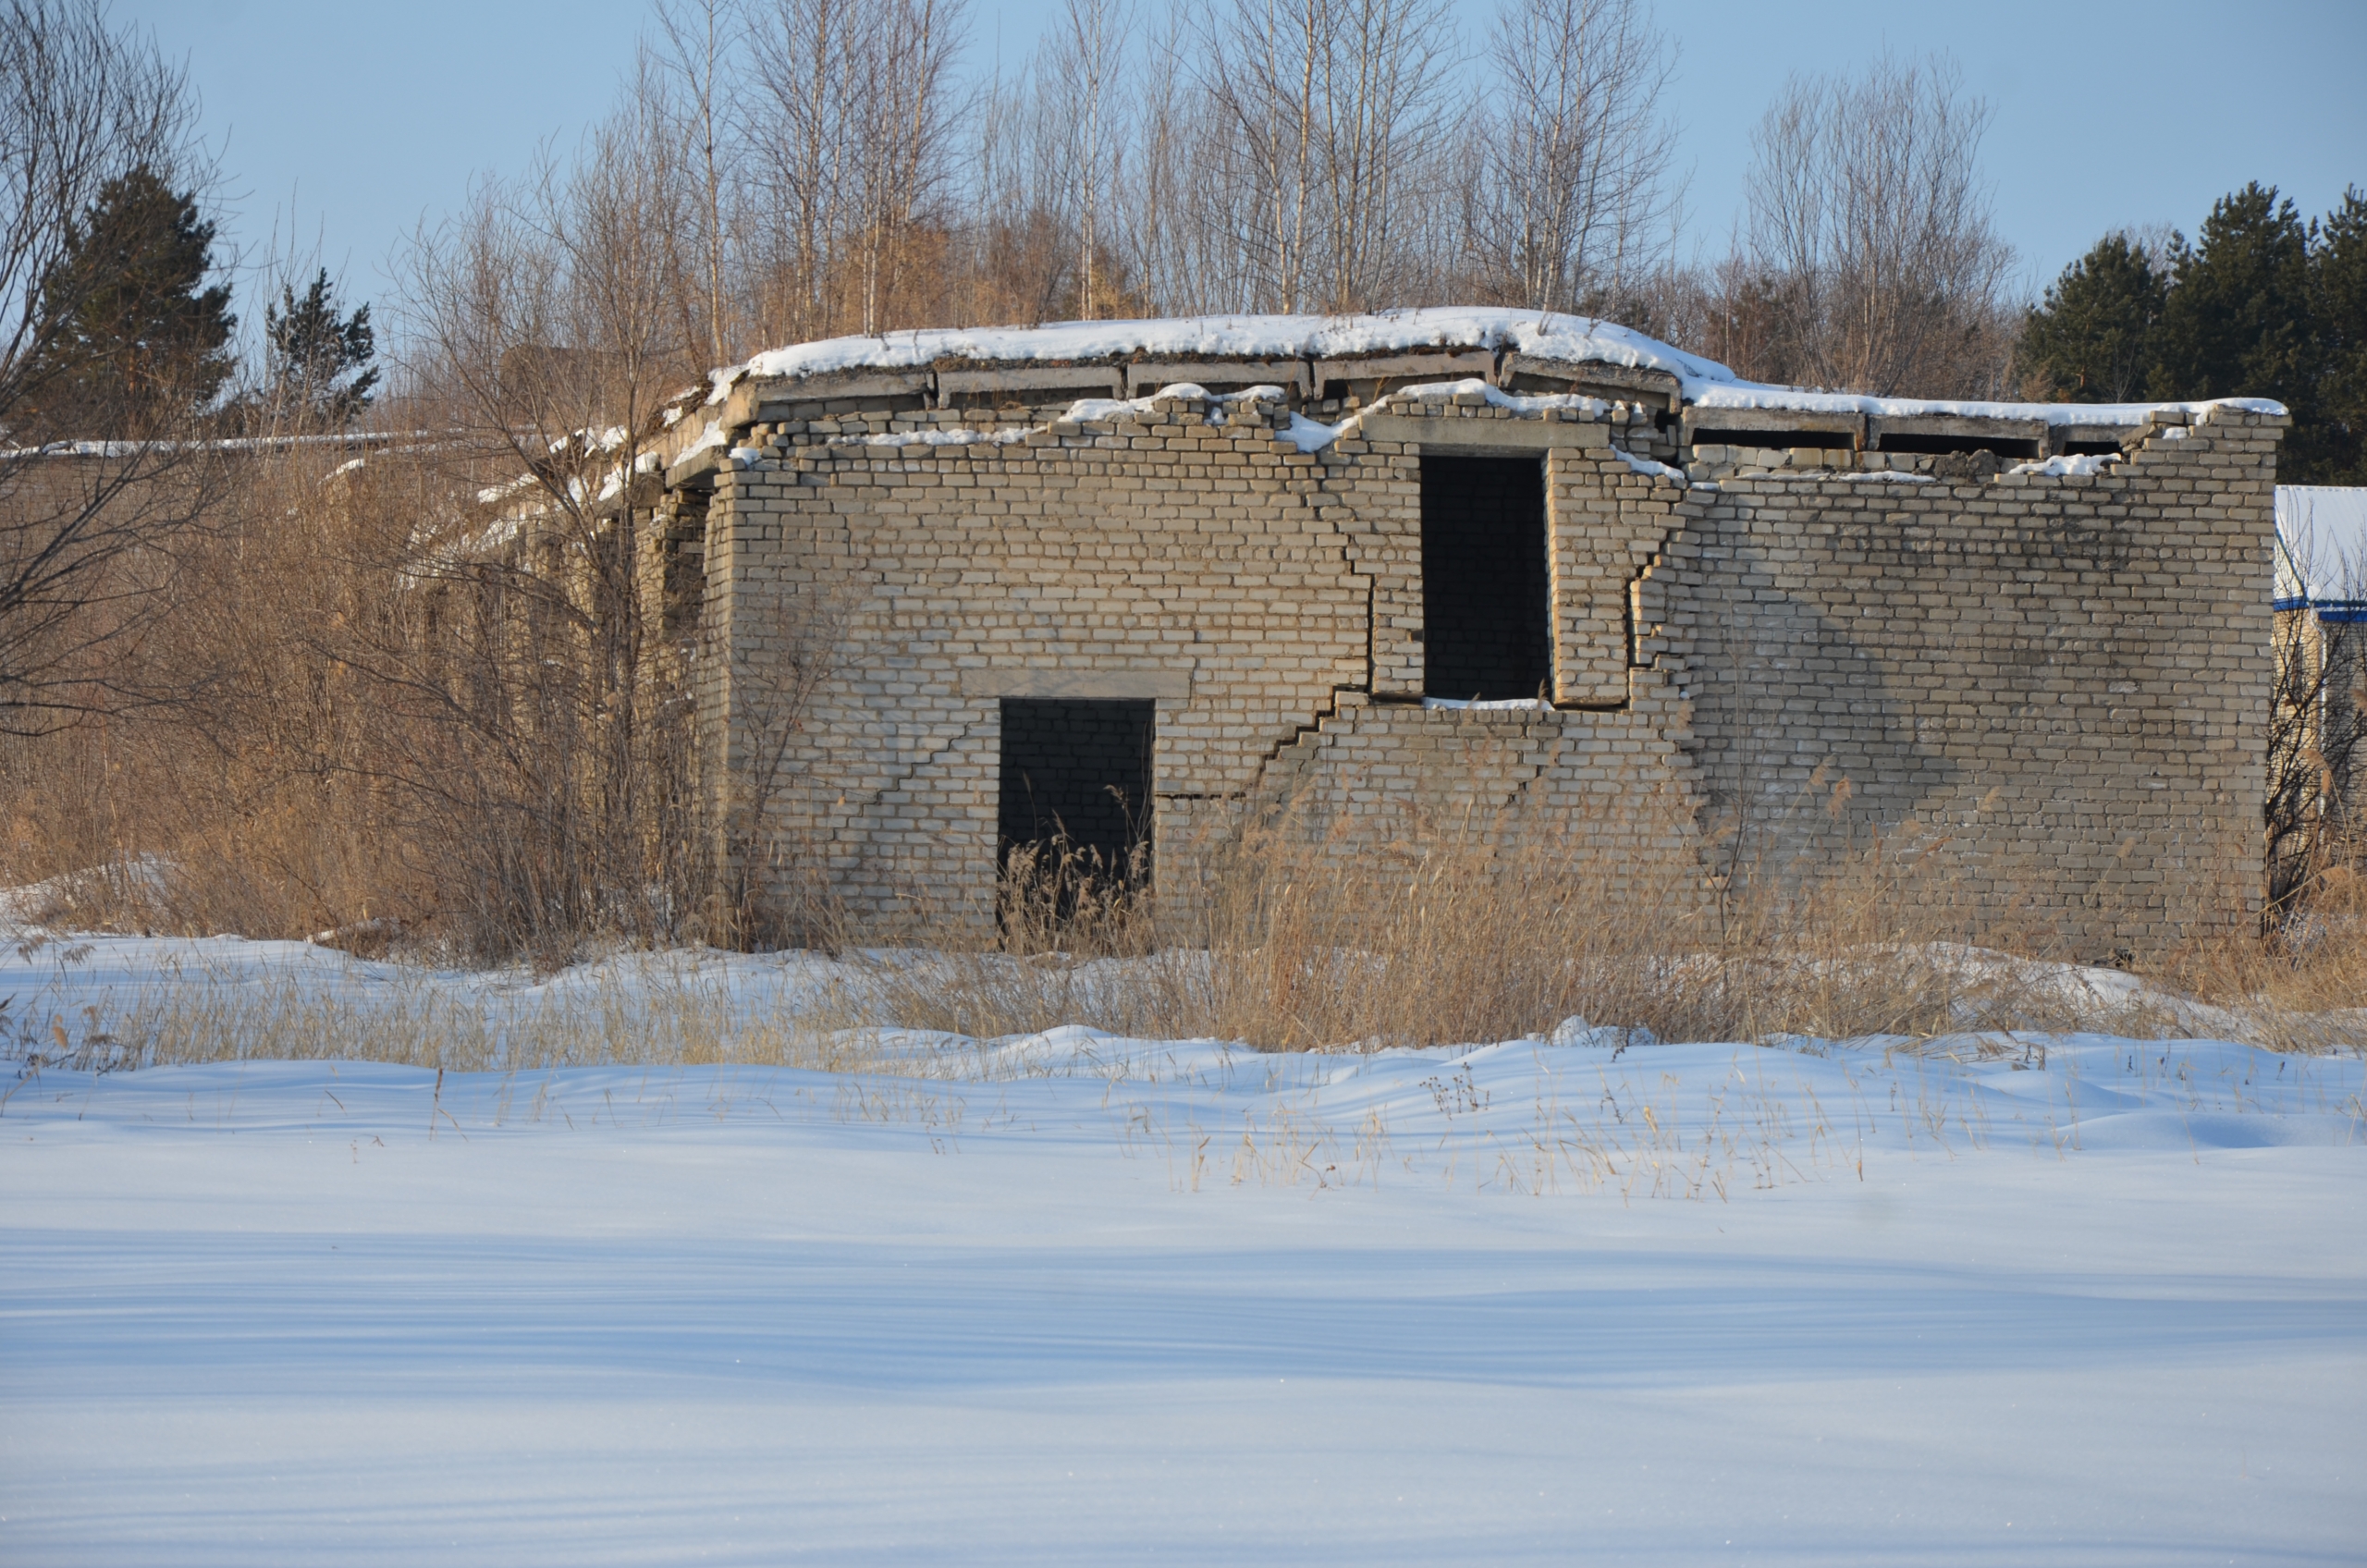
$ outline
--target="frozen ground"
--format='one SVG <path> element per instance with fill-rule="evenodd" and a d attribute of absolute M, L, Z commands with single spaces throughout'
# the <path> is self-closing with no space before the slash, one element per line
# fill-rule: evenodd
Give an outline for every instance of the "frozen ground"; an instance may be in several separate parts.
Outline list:
<path fill-rule="evenodd" d="M 1929 1049 L 1531 1043 L 1365 1058 L 1271 1057 L 1061 1031 L 1022 1041 L 898 1040 L 891 1072 L 673 1066 L 461 1073 L 332 1061 L 248 1061 L 95 1075 L 29 1067 L 0 1110 L 0 1562 L 57 1563 L 1012 1562 L 2355 1562 L 2367 1522 L 2367 1127 L 2358 1057 L 2283 1058 L 2224 1043 L 1960 1038 Z M 272 968 L 325 994 L 393 985 L 386 971 L 265 945 L 94 943 L 59 988 L 53 949 L 0 959 L 0 991 L 51 1011 L 177 953 L 181 985 L 221 990 Z"/>

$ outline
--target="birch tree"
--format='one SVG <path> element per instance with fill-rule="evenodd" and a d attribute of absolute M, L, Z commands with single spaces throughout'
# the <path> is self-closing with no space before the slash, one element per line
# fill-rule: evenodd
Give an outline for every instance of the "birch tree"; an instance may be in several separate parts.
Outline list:
<path fill-rule="evenodd" d="M 1106 304 L 1102 257 L 1117 227 L 1113 211 L 1127 168 L 1126 118 L 1112 99 L 1122 80 L 1132 19 L 1130 6 L 1099 0 L 1067 0 L 1055 36 L 1050 78 L 1059 93 L 1069 132 L 1064 163 L 1075 195 L 1078 315 L 1089 319 L 1100 315 Z"/>
<path fill-rule="evenodd" d="M 767 341 L 785 342 L 825 335 L 835 319 L 830 263 L 846 226 L 844 215 L 852 199 L 859 58 L 857 6 L 849 0 L 774 0 L 752 18 L 749 34 L 752 82 L 740 130 L 749 150 L 760 207 L 770 218 L 753 236 L 763 277 L 757 321 Z"/>
<path fill-rule="evenodd" d="M 730 90 L 723 76 L 725 59 L 742 26 L 737 11 L 729 0 L 660 0 L 656 15 L 665 43 L 664 61 L 681 95 L 681 133 L 687 143 L 687 159 L 700 184 L 693 236 L 705 298 L 705 332 L 701 335 L 686 318 L 682 331 L 685 346 L 704 340 L 709 364 L 721 365 L 730 357 L 734 340 L 725 273 L 731 263 L 726 216 L 727 192 L 739 187 L 737 144 L 728 122 L 725 97 Z"/>
<path fill-rule="evenodd" d="M 1591 298 L 1618 297 L 1625 284 L 1665 262 L 1678 194 L 1669 173 L 1675 130 L 1661 109 L 1673 67 L 1666 43 L 1635 0 L 1539 0 L 1499 10 L 1487 53 L 1490 74 L 1473 138 L 1478 167 L 1466 189 L 1464 246 L 1469 275 L 1484 299 L 1542 311 L 1570 310 Z"/>

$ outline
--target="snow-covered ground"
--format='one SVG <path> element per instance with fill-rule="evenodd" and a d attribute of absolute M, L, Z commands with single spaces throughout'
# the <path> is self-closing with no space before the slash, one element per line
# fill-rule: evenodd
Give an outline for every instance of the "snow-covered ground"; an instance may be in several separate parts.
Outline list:
<path fill-rule="evenodd" d="M 0 1561 L 52 1563 L 1013 1562 L 2324 1562 L 2357 1561 L 2367 1511 L 2367 1112 L 2358 1056 L 2285 1057 L 2214 1041 L 1967 1037 L 1928 1044 L 1623 1044 L 1617 1033 L 1378 1056 L 1281 1056 L 1061 1031 L 997 1043 L 911 1035 L 873 1042 L 871 1071 L 673 1063 L 465 1072 L 340 1060 L 251 1060 L 93 1074 L 31 1065 L 0 1084 Z M 216 999 L 267 984 L 344 1005 L 312 1016 L 331 1032 L 435 988 L 472 1006 L 555 1001 L 615 981 L 404 975 L 301 946 L 97 940 L 0 954 L 19 1047 L 104 1027 L 127 985 Z M 811 965 L 750 959 L 715 966 L 742 989 L 810 984 Z"/>

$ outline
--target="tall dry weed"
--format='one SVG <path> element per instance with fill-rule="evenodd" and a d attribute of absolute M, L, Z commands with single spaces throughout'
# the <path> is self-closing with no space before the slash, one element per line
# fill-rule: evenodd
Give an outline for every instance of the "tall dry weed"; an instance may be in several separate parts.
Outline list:
<path fill-rule="evenodd" d="M 1413 833 L 1377 846 L 1339 828 L 1315 835 L 1291 818 L 1238 827 L 1223 841 L 1176 853 L 1155 893 L 1122 887 L 1072 859 L 1017 864 L 1023 885 L 1005 887 L 1000 939 L 987 945 L 961 927 L 914 934 L 936 953 L 873 961 L 871 1004 L 896 1023 L 987 1036 L 1077 1023 L 1144 1037 L 1214 1037 L 1274 1050 L 1369 1048 L 1536 1037 L 1573 1017 L 1684 1039 L 1934 1035 L 1970 1028 L 2062 1028 L 2091 1021 L 2108 1004 L 2049 983 L 2046 968 L 2015 964 L 1975 944 L 1966 904 L 1949 898 L 1941 845 L 1902 835 L 1834 865 L 1751 868 L 1713 886 L 1692 839 L 1673 830 L 1673 810 L 1508 843 L 1490 833 Z M 1084 885 L 1050 891 L 1062 876 Z"/>

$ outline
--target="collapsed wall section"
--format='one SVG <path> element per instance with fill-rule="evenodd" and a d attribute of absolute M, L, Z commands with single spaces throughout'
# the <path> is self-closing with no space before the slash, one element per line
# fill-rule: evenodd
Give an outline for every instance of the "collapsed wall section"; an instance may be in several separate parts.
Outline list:
<path fill-rule="evenodd" d="M 1655 664 L 1658 627 L 1636 621 L 1631 604 L 1658 617 L 1659 590 L 1641 591 L 1676 525 L 1682 484 L 1654 463 L 1632 459 L 1625 443 L 1629 419 L 1652 428 L 1643 410 L 1574 398 L 1530 399 L 1430 386 L 1348 421 L 1318 452 L 1326 514 L 1372 589 L 1373 676 L 1368 689 L 1340 692 L 1334 707 L 1266 760 L 1247 798 L 1163 799 L 1162 859 L 1188 887 L 1196 851 L 1246 826 L 1326 844 L 1342 854 L 1393 853 L 1441 841 L 1511 852 L 1587 857 L 1606 885 L 1629 873 L 1650 879 L 1675 914 L 1705 891 L 1699 874 L 1671 875 L 1671 866 L 1697 866 L 1686 706 Z M 1426 554 L 1455 540 L 1425 525 L 1425 477 L 1476 465 L 1527 470 L 1544 503 L 1543 537 L 1534 541 L 1550 590 L 1533 607 L 1507 593 L 1493 606 L 1498 615 L 1536 614 L 1557 698 L 1467 703 L 1425 696 L 1436 629 L 1426 621 Z"/>

